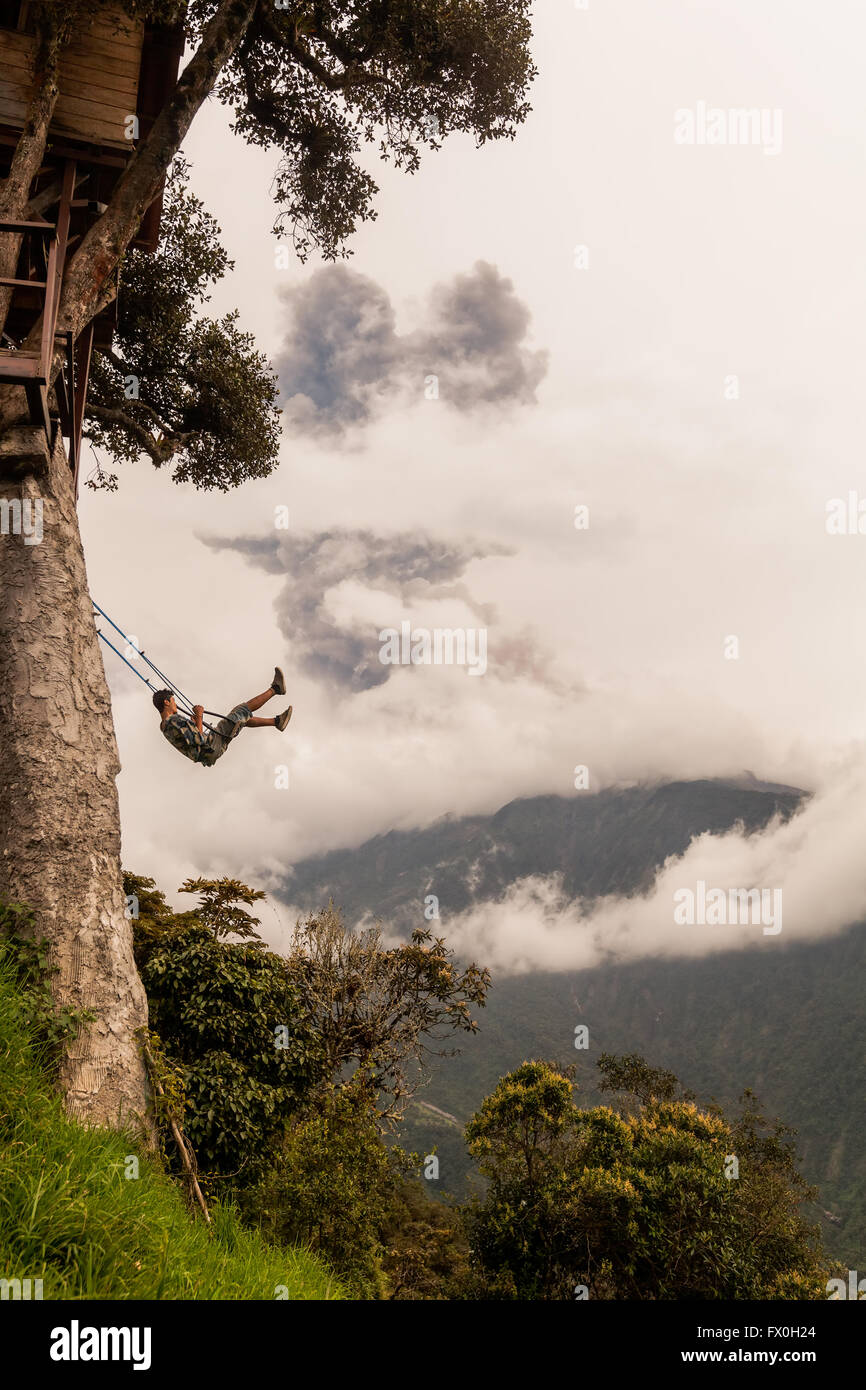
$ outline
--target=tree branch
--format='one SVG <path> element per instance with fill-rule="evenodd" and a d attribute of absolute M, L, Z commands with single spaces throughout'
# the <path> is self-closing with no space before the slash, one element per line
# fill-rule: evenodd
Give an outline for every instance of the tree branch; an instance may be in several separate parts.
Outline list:
<path fill-rule="evenodd" d="M 132 435 L 151 458 L 155 465 L 161 466 L 177 451 L 175 447 L 166 448 L 164 443 L 156 440 L 147 429 L 130 415 L 118 408 L 100 405 L 88 400 L 86 414 L 103 425 L 120 427 Z"/>
<path fill-rule="evenodd" d="M 389 80 L 384 75 L 367 73 L 361 65 L 375 54 L 376 48 L 380 46 L 374 37 L 364 50 L 355 54 L 323 25 L 317 26 L 316 36 L 322 40 L 333 56 L 344 64 L 343 73 L 332 73 L 304 45 L 298 36 L 296 28 L 290 33 L 276 25 L 271 14 L 259 13 L 255 21 L 255 36 L 269 38 L 281 51 L 288 51 L 301 67 L 317 80 L 327 90 L 334 92 L 344 91 L 354 85 L 375 85 Z"/>

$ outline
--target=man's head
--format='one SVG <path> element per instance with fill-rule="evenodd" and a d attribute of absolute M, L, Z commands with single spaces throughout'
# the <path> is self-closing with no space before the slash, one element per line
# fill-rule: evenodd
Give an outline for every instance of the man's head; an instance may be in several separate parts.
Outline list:
<path fill-rule="evenodd" d="M 168 718 L 177 712 L 177 707 L 173 694 L 169 689 L 164 689 L 156 692 L 153 696 L 153 703 L 159 714 L 162 720 Z"/>

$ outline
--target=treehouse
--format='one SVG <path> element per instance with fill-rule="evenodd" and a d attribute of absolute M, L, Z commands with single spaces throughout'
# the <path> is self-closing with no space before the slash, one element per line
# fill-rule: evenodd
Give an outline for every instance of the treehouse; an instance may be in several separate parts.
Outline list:
<path fill-rule="evenodd" d="M 68 455 L 77 489 L 82 425 L 92 347 L 110 348 L 116 319 L 116 300 L 73 340 L 55 329 L 65 266 L 77 243 L 103 211 L 124 168 L 175 86 L 183 45 L 183 30 L 151 26 L 129 17 L 121 5 L 100 7 L 86 30 L 63 50 L 59 67 L 59 93 L 50 122 L 44 160 L 31 187 L 26 216 L 21 220 L 0 220 L 0 233 L 12 236 L 19 246 L 17 264 L 0 281 L 0 303 L 9 302 L 0 349 L 0 383 L 14 384 L 25 390 L 32 420 L 52 438 L 56 419 L 69 442 Z M 0 177 L 6 177 L 27 119 L 35 89 L 34 65 L 38 45 L 29 4 L 0 0 Z M 143 218 L 133 245 L 152 253 L 158 244 L 161 203 L 160 193 Z M 51 362 L 58 347 L 63 353 L 64 366 L 49 392 Z M 33 333 L 41 321 L 39 343 L 34 346 Z"/>

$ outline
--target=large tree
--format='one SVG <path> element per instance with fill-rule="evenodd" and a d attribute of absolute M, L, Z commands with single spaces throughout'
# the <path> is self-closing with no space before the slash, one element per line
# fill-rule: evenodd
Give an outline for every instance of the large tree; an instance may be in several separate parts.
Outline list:
<path fill-rule="evenodd" d="M 122 7 L 132 17 L 183 24 L 190 57 L 161 111 L 125 166 L 104 210 L 75 245 L 64 276 L 57 328 L 77 335 L 115 298 L 131 243 L 202 105 L 213 94 L 234 110 L 236 131 L 249 143 L 279 149 L 276 228 L 290 236 L 301 259 L 315 251 L 330 260 L 341 254 L 359 221 L 374 216 L 375 182 L 361 160 L 366 147 L 412 172 L 424 147 L 436 149 L 451 131 L 469 133 L 480 143 L 513 135 L 527 113 L 529 0 L 207 0 L 128 0 Z M 70 474 L 59 439 L 51 451 L 25 423 L 23 392 L 9 385 L 0 389 L 0 501 L 43 504 L 42 543 L 24 545 L 22 536 L 0 536 L 0 892 L 33 906 L 37 930 L 52 943 L 58 1000 L 93 1014 L 68 1056 L 63 1079 L 71 1111 L 98 1124 L 144 1115 L 148 1088 L 134 1033 L 146 1017 L 145 998 L 134 965 L 120 869 L 120 829 L 115 780 L 119 767 L 109 696 L 93 623 Z M 108 8 L 96 0 L 33 0 L 28 12 L 36 33 L 32 103 L 0 195 L 0 218 L 24 220 L 44 157 L 60 85 L 63 48 L 86 37 L 90 23 Z M 188 433 L 180 404 L 161 399 L 155 409 L 170 433 Z M 0 235 L 0 274 L 9 275 L 18 251 L 14 234 Z M 111 429 L 112 420 L 94 410 L 93 428 Z M 188 451 L 192 481 L 209 485 Z M 8 300 L 0 297 L 0 329 L 5 322 Z M 38 343 L 38 323 L 21 347 Z"/>

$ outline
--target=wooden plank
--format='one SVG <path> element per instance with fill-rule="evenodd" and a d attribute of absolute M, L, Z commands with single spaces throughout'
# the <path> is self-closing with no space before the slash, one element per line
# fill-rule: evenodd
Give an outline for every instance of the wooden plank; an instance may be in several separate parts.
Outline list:
<path fill-rule="evenodd" d="M 110 58 L 96 58 L 92 59 L 67 57 L 60 63 L 60 89 L 68 89 L 72 80 L 83 88 L 92 85 L 104 89 L 129 91 L 135 94 L 138 84 L 139 70 L 137 64 L 120 63 Z"/>
<path fill-rule="evenodd" d="M 4 71 L 12 73 L 23 72 L 27 74 L 27 81 L 32 80 L 33 68 L 33 49 L 28 49 L 6 48 L 0 43 L 0 62 Z"/>
<path fill-rule="evenodd" d="M 97 92 L 91 89 L 86 96 L 75 87 L 70 93 L 62 90 L 58 97 L 51 126 L 61 113 L 72 113 L 86 117 L 95 117 L 99 120 L 120 121 L 122 126 L 126 117 L 135 113 L 135 100 L 130 100 L 121 92 Z"/>
<path fill-rule="evenodd" d="M 78 60 L 89 59 L 97 61 L 103 58 L 116 59 L 120 62 L 137 66 L 140 60 L 141 44 L 134 47 L 118 46 L 106 40 L 93 38 L 87 38 L 75 43 L 66 50 L 66 54 Z"/>
<path fill-rule="evenodd" d="M 144 31 L 143 21 L 135 21 L 125 14 L 121 7 L 117 7 L 111 17 L 107 16 L 96 18 L 92 24 L 89 32 L 94 38 L 110 42 L 116 45 L 140 48 Z"/>
<path fill-rule="evenodd" d="M 0 56 L 4 64 L 8 61 L 12 61 L 15 55 L 23 53 L 32 56 L 35 50 L 35 37 L 21 32 L 5 30 L 0 30 Z"/>
<path fill-rule="evenodd" d="M 93 121 L 78 117 L 75 121 L 66 123 L 60 122 L 52 126 L 52 132 L 56 131 L 58 136 L 77 141 L 83 144 L 90 143 L 106 148 L 124 152 L 130 157 L 136 147 L 130 142 L 116 136 L 116 125 Z M 89 155 L 78 149 L 75 153 L 82 159 L 90 159 Z"/>
<path fill-rule="evenodd" d="M 60 88 L 68 85 L 70 78 L 84 85 L 92 83 L 98 86 L 137 88 L 140 64 L 138 58 L 128 59 L 111 56 L 80 53 L 70 50 L 63 55 L 60 64 Z M 19 52 L 5 53 L 0 44 L 0 67 L 11 80 L 31 84 L 33 75 L 32 57 L 30 53 Z"/>
<path fill-rule="evenodd" d="M 88 102 L 78 99 L 62 97 L 58 99 L 51 127 L 51 131 L 74 133 L 79 139 L 108 140 L 115 144 L 121 144 L 131 150 L 135 148 L 134 143 L 125 139 L 124 124 L 128 112 L 125 107 L 116 107 L 96 102 Z"/>
<path fill-rule="evenodd" d="M 143 27 L 116 30 L 106 22 L 98 22 L 93 24 L 86 35 L 78 41 L 83 44 L 98 43 L 109 45 L 115 50 L 138 51 L 141 46 L 143 35 Z"/>
<path fill-rule="evenodd" d="M 27 102 L 17 98 L 5 96 L 0 92 L 0 119 L 5 119 L 16 124 L 20 129 L 26 117 Z"/>
<path fill-rule="evenodd" d="M 125 101 L 116 100 L 113 93 L 107 99 L 96 96 L 92 98 L 77 95 L 60 93 L 55 110 L 55 117 L 61 114 L 108 121 L 119 121 L 122 127 L 123 121 L 130 112 L 128 105 Z"/>
<path fill-rule="evenodd" d="M 31 87 L 31 83 L 23 83 L 4 77 L 0 77 L 0 97 L 17 100 L 28 99 Z"/>
<path fill-rule="evenodd" d="M 62 263 L 58 266 L 57 245 L 56 239 L 52 239 L 49 248 L 47 271 L 47 281 L 48 287 L 42 319 L 41 343 L 40 352 L 43 371 L 48 376 L 53 355 L 54 345 L 55 311 L 56 305 L 53 301 L 53 291 L 56 283 L 59 291 L 59 273 L 62 269 Z"/>
<path fill-rule="evenodd" d="M 122 120 L 128 114 L 132 114 L 126 101 L 119 98 L 116 93 L 85 95 L 74 92 L 60 92 L 55 109 L 79 114 L 83 116 L 94 116 L 98 118 Z"/>
<path fill-rule="evenodd" d="M 134 150 L 130 149 L 130 142 L 124 141 L 122 145 L 106 145 L 105 142 L 81 140 L 75 142 L 73 138 L 68 136 L 61 137 L 59 133 L 51 142 L 51 153 L 60 157 L 69 157 L 86 160 L 88 164 L 118 171 L 124 168 Z M 17 146 L 20 136 L 20 122 L 17 130 L 13 124 L 4 122 L 0 111 L 0 144 L 13 147 Z M 62 143 L 62 139 L 68 139 L 70 143 Z"/>
<path fill-rule="evenodd" d="M 15 384 L 23 384 L 29 381 L 39 382 L 44 380 L 38 354 L 34 353 L 10 352 L 3 350 L 0 354 L 0 381 Z"/>
<path fill-rule="evenodd" d="M 54 224 L 42 221 L 24 221 L 5 219 L 0 219 L 0 231 L 5 232 L 48 231 L 53 230 Z"/>

